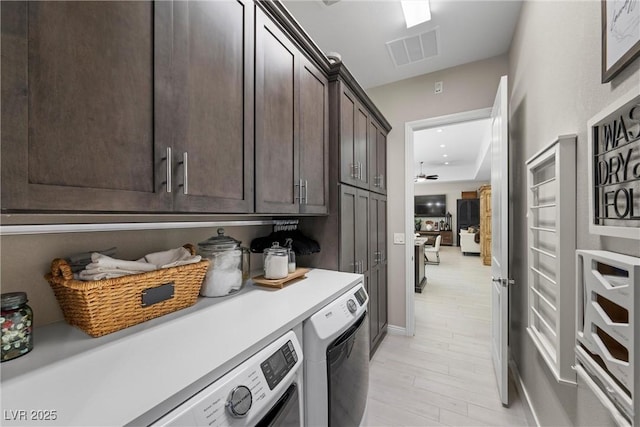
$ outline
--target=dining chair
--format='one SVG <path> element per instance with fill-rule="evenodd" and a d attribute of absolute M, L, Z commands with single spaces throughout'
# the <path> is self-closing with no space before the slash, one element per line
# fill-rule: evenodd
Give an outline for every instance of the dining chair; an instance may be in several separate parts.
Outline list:
<path fill-rule="evenodd" d="M 436 265 L 440 263 L 439 253 L 441 240 L 441 235 L 437 235 L 434 245 L 429 247 L 425 247 L 424 252 L 425 264 L 436 264 Z M 429 260 L 428 255 L 429 254 L 435 254 L 436 260 L 434 261 Z"/>

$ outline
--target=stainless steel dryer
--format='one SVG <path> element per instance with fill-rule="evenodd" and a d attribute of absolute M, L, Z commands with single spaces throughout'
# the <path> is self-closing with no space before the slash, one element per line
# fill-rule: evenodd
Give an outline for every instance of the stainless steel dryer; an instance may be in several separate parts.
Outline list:
<path fill-rule="evenodd" d="M 369 377 L 369 330 L 367 312 L 368 296 L 361 282 L 326 306 L 303 323 L 303 343 L 305 358 L 304 368 L 305 380 L 305 425 L 310 427 L 323 426 L 345 427 L 365 424 Z"/>

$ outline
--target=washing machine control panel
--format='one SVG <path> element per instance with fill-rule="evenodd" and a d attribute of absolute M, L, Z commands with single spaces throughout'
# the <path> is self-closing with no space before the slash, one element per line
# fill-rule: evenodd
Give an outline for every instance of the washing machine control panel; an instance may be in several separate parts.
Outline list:
<path fill-rule="evenodd" d="M 294 366 L 298 360 L 298 357 L 292 342 L 290 340 L 260 365 L 268 385 L 272 391 Z"/>
<path fill-rule="evenodd" d="M 301 346 L 295 334 L 290 331 L 255 354 L 235 368 L 153 424 L 159 426 L 240 426 L 255 425 L 285 392 L 291 383 L 296 381 L 303 359 Z"/>

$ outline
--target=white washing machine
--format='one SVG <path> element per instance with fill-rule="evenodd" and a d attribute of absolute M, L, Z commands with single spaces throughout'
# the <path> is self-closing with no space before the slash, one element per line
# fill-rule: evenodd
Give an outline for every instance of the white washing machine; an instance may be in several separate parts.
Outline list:
<path fill-rule="evenodd" d="M 327 426 L 339 427 L 364 425 L 365 421 L 369 379 L 369 329 L 367 311 L 368 297 L 362 282 L 354 287 L 320 310 L 303 323 L 303 349 L 305 356 L 304 370 L 305 378 L 305 425 L 310 427 Z"/>
<path fill-rule="evenodd" d="M 152 425 L 163 426 L 266 426 L 301 427 L 303 423 L 303 405 L 301 385 L 303 354 L 301 346 L 294 332 L 289 331 L 197 394 L 161 418 Z"/>

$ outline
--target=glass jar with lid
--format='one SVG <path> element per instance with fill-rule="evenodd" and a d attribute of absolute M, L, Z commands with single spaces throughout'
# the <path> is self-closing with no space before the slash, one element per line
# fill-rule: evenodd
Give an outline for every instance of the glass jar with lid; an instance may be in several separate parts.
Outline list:
<path fill-rule="evenodd" d="M 1 355 L 0 359 L 2 362 L 10 360 L 23 355 L 32 350 L 33 346 L 32 330 L 33 324 L 33 312 L 27 303 L 27 294 L 24 292 L 13 292 L 1 294 L 0 298 L 1 312 L 0 316 L 1 330 Z"/>
<path fill-rule="evenodd" d="M 264 270 L 264 275 L 265 279 L 281 279 L 287 277 L 289 273 L 288 269 L 289 259 L 289 249 L 280 246 L 278 242 L 274 242 L 270 248 L 266 248 L 263 252 Z"/>
<path fill-rule="evenodd" d="M 210 260 L 210 265 L 201 288 L 200 295 L 207 297 L 220 297 L 234 294 L 243 288 L 246 280 L 249 276 L 250 267 L 249 256 L 249 251 L 246 247 L 241 247 L 241 242 L 229 236 L 225 236 L 223 227 L 217 230 L 218 235 L 210 238 L 205 241 L 198 243 L 198 252 L 202 257 Z"/>

